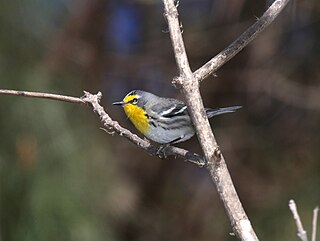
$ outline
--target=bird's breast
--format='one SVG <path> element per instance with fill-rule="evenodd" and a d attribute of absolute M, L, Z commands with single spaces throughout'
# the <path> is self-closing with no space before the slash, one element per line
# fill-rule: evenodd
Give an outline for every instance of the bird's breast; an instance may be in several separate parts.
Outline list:
<path fill-rule="evenodd" d="M 146 113 L 143 109 L 136 106 L 134 105 L 128 104 L 123 107 L 126 114 L 130 120 L 139 131 L 143 134 L 148 131 L 149 128 L 148 121 L 146 114 Z"/>

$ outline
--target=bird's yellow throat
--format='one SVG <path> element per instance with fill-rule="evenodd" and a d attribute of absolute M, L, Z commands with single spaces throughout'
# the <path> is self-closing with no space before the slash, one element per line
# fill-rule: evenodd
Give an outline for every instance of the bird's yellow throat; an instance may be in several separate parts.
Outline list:
<path fill-rule="evenodd" d="M 135 98 L 134 94 L 133 96 L 127 96 L 123 101 L 127 103 L 123 107 L 126 114 L 131 121 L 138 130 L 143 134 L 147 132 L 149 128 L 148 120 L 146 114 L 146 113 L 143 109 L 136 105 L 135 104 L 128 103 Z"/>

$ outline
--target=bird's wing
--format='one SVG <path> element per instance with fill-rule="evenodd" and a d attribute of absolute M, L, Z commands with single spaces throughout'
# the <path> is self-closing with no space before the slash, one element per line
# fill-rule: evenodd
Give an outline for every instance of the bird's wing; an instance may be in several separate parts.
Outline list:
<path fill-rule="evenodd" d="M 180 116 L 188 114 L 187 109 L 187 107 L 183 102 L 172 99 L 165 99 L 165 101 L 162 101 L 161 104 L 157 105 L 153 105 L 151 110 L 161 116 L 165 118 L 171 118 L 175 116 Z"/>

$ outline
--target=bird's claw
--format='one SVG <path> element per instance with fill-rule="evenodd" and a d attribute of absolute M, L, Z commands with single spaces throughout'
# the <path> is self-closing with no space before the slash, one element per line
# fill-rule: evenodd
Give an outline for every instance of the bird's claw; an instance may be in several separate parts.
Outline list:
<path fill-rule="evenodd" d="M 161 158 L 164 159 L 168 158 L 167 157 L 166 152 L 165 154 L 165 149 L 169 147 L 171 145 L 167 144 L 163 144 L 165 145 L 160 145 L 156 152 L 156 155 Z"/>

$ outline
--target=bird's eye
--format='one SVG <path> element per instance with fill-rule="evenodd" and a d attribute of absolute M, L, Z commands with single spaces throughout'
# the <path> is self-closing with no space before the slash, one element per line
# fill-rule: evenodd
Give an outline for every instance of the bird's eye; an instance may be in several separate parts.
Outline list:
<path fill-rule="evenodd" d="M 132 104 L 137 104 L 138 100 L 139 99 L 136 98 L 132 99 Z"/>

